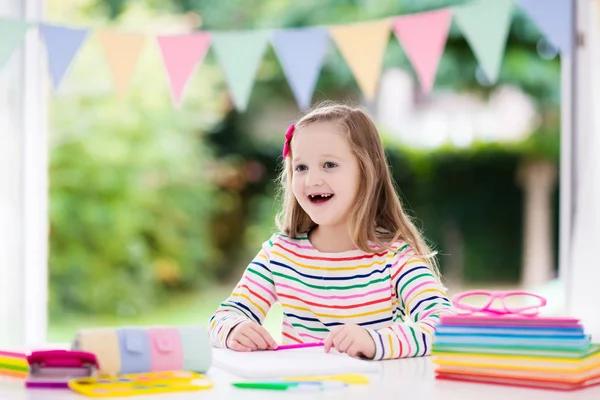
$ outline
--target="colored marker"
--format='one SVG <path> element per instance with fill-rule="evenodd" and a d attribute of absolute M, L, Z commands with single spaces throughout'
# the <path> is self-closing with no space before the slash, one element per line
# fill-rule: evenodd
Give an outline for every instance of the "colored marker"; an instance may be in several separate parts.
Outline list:
<path fill-rule="evenodd" d="M 330 389 L 340 389 L 349 386 L 345 383 L 341 382 L 305 381 L 303 382 L 270 382 L 239 382 L 233 383 L 234 387 L 246 389 L 276 390 L 287 390 L 310 391 L 318 391 Z"/>
<path fill-rule="evenodd" d="M 285 350 L 302 348 L 306 348 L 323 346 L 325 344 L 322 342 L 314 342 L 312 343 L 305 343 L 295 344 L 285 345 L 281 345 L 274 349 L 275 350 Z"/>

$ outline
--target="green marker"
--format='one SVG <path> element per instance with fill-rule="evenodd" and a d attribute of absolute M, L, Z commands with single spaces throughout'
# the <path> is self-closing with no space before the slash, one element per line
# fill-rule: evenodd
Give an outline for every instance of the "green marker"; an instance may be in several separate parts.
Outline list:
<path fill-rule="evenodd" d="M 283 382 L 270 382 L 239 382 L 233 383 L 233 386 L 238 388 L 249 389 L 276 390 L 287 390 L 310 391 L 318 391 L 330 389 L 340 389 L 345 387 L 348 385 L 342 382 L 322 381 Z"/>

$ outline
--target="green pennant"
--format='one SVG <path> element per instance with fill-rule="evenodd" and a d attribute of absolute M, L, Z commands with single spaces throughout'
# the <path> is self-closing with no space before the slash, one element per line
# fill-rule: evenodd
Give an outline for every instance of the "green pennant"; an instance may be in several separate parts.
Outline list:
<path fill-rule="evenodd" d="M 31 25 L 28 21 L 21 20 L 0 18 L 0 67 L 2 67 L 10 58 L 13 53 L 21 44 L 25 36 L 25 34 Z"/>
<path fill-rule="evenodd" d="M 512 14 L 513 0 L 475 0 L 468 4 L 453 8 L 455 21 L 463 33 L 477 60 L 490 82 L 494 83 L 497 81 L 505 50 Z"/>
<path fill-rule="evenodd" d="M 236 107 L 240 111 L 245 111 L 259 66 L 265 52 L 271 31 L 259 31 L 247 31 L 213 32 L 212 41 L 212 46 L 223 70 Z"/>

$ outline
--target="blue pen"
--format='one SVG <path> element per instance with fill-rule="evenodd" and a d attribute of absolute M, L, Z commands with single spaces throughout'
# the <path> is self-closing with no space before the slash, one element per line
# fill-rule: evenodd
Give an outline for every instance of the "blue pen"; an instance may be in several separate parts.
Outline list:
<path fill-rule="evenodd" d="M 332 389 L 339 389 L 347 387 L 347 384 L 342 382 L 319 381 L 283 382 L 272 382 L 266 381 L 264 382 L 239 382 L 233 383 L 233 387 L 248 389 L 278 390 L 287 390 L 310 391 L 318 391 Z"/>

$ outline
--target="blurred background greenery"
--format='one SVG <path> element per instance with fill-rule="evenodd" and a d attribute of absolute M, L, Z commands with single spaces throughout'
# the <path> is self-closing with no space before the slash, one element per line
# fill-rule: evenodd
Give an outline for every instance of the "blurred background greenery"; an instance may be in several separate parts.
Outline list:
<path fill-rule="evenodd" d="M 97 42 L 84 45 L 58 95 L 51 99 L 50 202 L 50 312 L 49 341 L 69 341 L 81 327 L 133 324 L 203 324 L 236 283 L 245 266 L 274 228 L 274 184 L 285 126 L 301 115 L 273 50 L 269 48 L 261 64 L 246 113 L 233 110 L 222 71 L 210 50 L 188 87 L 181 109 L 174 109 L 156 46 L 146 46 L 130 89 L 125 98 L 116 97 Z M 464 37 L 453 24 L 438 73 L 434 92 L 468 93 L 486 100 L 499 86 L 517 86 L 533 100 L 539 121 L 522 141 L 476 141 L 463 148 L 449 143 L 430 149 L 420 149 L 397 139 L 385 126 L 381 127 L 392 170 L 403 199 L 440 255 L 441 268 L 452 288 L 518 285 L 522 282 L 525 210 L 524 189 L 518 177 L 525 164 L 539 162 L 557 165 L 559 152 L 560 104 L 560 61 L 529 19 L 515 9 L 498 84 L 487 84 Z M 282 28 L 349 23 L 434 9 L 467 2 L 444 0 L 342 0 L 293 2 L 286 0 L 47 0 L 47 18 L 50 22 L 156 33 L 186 32 L 192 29 L 233 29 Z M 329 51 L 312 100 L 362 101 L 356 82 L 338 50 Z M 383 69 L 400 68 L 414 78 L 414 72 L 397 40 L 391 35 Z M 277 333 L 280 316 L 277 306 L 268 318 L 267 327 Z M 558 210 L 557 187 L 551 193 L 553 220 Z M 558 231 L 554 223 L 551 234 L 554 258 Z"/>

